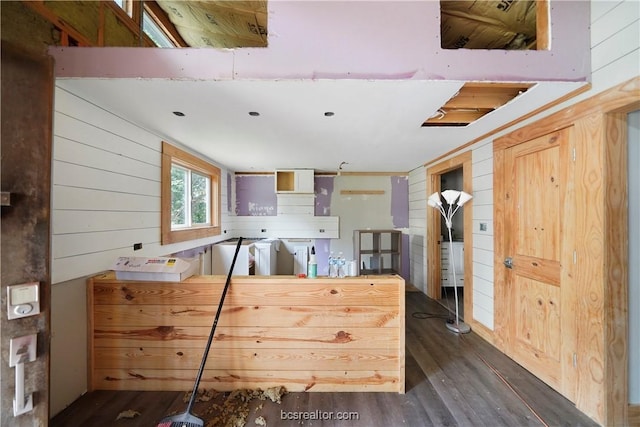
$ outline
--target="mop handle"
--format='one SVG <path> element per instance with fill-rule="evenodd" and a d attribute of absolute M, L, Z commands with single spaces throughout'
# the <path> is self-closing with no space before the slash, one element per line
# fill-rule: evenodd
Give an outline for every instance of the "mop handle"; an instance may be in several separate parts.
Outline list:
<path fill-rule="evenodd" d="M 197 375 L 193 390 L 187 408 L 187 412 L 190 412 L 195 401 L 198 387 L 201 379 L 212 342 L 219 317 L 221 313 L 225 297 L 230 284 L 232 274 L 243 238 L 241 236 L 238 240 L 236 248 L 229 272 L 228 273 L 226 281 L 217 311 L 215 317 L 212 328 L 209 335 L 205 350 Z"/>

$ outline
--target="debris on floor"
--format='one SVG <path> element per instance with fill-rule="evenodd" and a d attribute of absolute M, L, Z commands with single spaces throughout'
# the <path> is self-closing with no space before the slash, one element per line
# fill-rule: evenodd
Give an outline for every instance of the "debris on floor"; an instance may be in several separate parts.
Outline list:
<path fill-rule="evenodd" d="M 205 427 L 242 427 L 246 426 L 250 411 L 250 403 L 255 400 L 264 401 L 269 400 L 280 405 L 282 401 L 282 396 L 287 393 L 286 388 L 282 386 L 276 386 L 264 390 L 260 389 L 240 389 L 229 392 L 219 392 L 213 389 L 203 390 L 198 390 L 195 402 L 206 404 L 199 416 L 203 418 L 206 422 Z M 263 416 L 259 414 L 254 421 L 256 425 L 267 426 L 267 419 Z M 182 400 L 187 403 L 191 396 L 191 392 L 186 392 Z M 263 404 L 261 403 L 254 408 L 255 413 L 263 409 Z"/>
<path fill-rule="evenodd" d="M 136 417 L 137 416 L 141 415 L 140 412 L 134 410 L 128 409 L 130 410 L 126 410 L 119 413 L 116 419 L 116 421 L 122 419 L 131 419 Z"/>

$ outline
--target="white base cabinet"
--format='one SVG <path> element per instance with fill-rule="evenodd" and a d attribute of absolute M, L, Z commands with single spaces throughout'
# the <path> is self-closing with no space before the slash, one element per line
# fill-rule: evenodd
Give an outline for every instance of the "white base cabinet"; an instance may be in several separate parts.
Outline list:
<path fill-rule="evenodd" d="M 451 260 L 450 242 L 441 242 L 441 287 L 454 287 L 453 268 L 455 265 L 456 287 L 464 287 L 464 242 L 452 242 L 453 252 L 453 266 Z"/>

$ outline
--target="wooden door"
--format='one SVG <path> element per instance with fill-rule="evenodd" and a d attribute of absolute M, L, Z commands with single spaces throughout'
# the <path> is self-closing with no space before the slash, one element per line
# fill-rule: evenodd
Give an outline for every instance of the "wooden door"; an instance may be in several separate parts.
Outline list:
<path fill-rule="evenodd" d="M 505 274 L 502 306 L 505 310 L 502 327 L 506 353 L 541 379 L 570 399 L 574 399 L 573 361 L 576 335 L 570 270 L 573 259 L 572 221 L 569 215 L 573 214 L 572 129 L 567 128 L 514 146 L 505 151 L 504 166 L 505 209 L 503 234 L 505 255 L 511 259 L 498 268 L 503 268 Z"/>

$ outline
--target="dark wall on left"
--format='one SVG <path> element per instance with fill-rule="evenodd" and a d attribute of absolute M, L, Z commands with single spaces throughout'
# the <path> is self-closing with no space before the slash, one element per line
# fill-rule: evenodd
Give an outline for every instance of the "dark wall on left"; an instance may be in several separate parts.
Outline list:
<path fill-rule="evenodd" d="M 43 49 L 27 43 L 19 46 L 6 38 L 3 18 L 1 69 L 1 181 L 2 191 L 12 193 L 10 206 L 3 206 L 1 213 L 1 252 L 0 323 L 2 332 L 0 340 L 0 376 L 1 380 L 0 425 L 17 427 L 46 425 L 49 415 L 50 278 L 50 198 L 51 176 L 53 92 L 54 87 L 53 62 Z M 34 411 L 13 418 L 14 368 L 9 368 L 9 342 L 11 338 L 37 333 L 37 359 L 25 366 L 25 392 L 34 394 Z M 40 282 L 40 314 L 20 319 L 8 320 L 6 308 L 6 286 L 27 282 Z"/>

